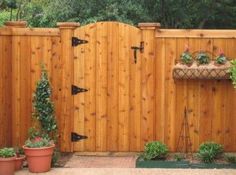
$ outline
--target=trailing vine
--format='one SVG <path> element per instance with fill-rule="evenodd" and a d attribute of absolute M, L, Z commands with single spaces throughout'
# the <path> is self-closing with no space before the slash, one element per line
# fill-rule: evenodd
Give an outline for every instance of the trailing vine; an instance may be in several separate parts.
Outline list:
<path fill-rule="evenodd" d="M 234 87 L 235 89 L 236 87 L 236 60 L 232 60 L 231 62 L 231 66 L 229 70 L 230 76 L 231 81 L 232 79 L 232 83 Z"/>

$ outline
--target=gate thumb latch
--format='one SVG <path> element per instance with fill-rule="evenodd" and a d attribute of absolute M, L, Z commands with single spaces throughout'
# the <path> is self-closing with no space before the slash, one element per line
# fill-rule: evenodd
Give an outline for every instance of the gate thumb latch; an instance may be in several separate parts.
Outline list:
<path fill-rule="evenodd" d="M 72 95 L 76 95 L 78 93 L 87 92 L 88 90 L 87 89 L 78 87 L 74 85 L 71 86 L 71 91 Z"/>
<path fill-rule="evenodd" d="M 84 139 L 87 139 L 89 137 L 81 135 L 74 132 L 72 132 L 71 135 L 71 140 L 72 142 L 76 142 Z"/>
<path fill-rule="evenodd" d="M 139 50 L 141 54 L 142 52 L 143 54 L 144 48 L 144 42 L 142 42 L 144 41 L 140 42 L 140 46 L 139 47 L 135 46 L 133 46 L 130 48 L 134 50 L 134 61 L 136 65 L 137 62 L 137 50 Z"/>

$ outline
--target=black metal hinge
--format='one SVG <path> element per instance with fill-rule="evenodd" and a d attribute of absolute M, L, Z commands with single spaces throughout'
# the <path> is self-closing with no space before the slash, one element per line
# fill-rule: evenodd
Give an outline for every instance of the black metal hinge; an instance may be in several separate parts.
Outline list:
<path fill-rule="evenodd" d="M 82 88 L 78 87 L 74 85 L 71 86 L 71 91 L 72 95 L 76 95 L 78 93 L 86 92 L 89 90 Z"/>
<path fill-rule="evenodd" d="M 89 42 L 87 40 L 83 40 L 76 37 L 72 37 L 72 46 L 75 47 L 81 44 L 85 44 Z"/>
<path fill-rule="evenodd" d="M 71 135 L 71 140 L 72 142 L 76 142 L 81 140 L 89 138 L 86 136 L 80 135 L 74 132 L 72 132 Z"/>

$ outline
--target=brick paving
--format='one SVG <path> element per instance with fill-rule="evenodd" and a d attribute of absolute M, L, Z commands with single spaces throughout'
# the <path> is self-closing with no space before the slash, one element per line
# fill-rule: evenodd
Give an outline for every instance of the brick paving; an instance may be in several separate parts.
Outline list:
<path fill-rule="evenodd" d="M 145 169 L 125 168 L 56 168 L 47 173 L 42 173 L 45 175 L 236 175 L 236 170 L 224 169 L 219 170 L 213 169 L 208 170 L 198 169 Z M 14 174 L 17 175 L 32 175 L 32 173 L 29 173 L 28 170 L 23 170 L 16 173 Z"/>
<path fill-rule="evenodd" d="M 117 157 L 113 156 L 83 156 L 73 155 L 71 159 L 66 163 L 65 168 L 106 168 L 135 168 L 135 164 L 136 156 L 121 156 Z"/>

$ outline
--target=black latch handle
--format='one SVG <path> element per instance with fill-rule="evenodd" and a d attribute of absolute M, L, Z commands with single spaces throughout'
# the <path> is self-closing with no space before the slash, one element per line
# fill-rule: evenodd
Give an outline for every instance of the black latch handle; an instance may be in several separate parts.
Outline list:
<path fill-rule="evenodd" d="M 144 49 L 144 42 L 142 42 L 144 41 L 140 42 L 140 47 L 134 46 L 133 46 L 130 48 L 134 50 L 134 61 L 136 65 L 137 62 L 137 52 L 139 49 L 140 53 L 143 53 Z"/>

